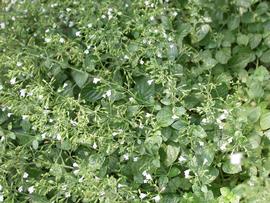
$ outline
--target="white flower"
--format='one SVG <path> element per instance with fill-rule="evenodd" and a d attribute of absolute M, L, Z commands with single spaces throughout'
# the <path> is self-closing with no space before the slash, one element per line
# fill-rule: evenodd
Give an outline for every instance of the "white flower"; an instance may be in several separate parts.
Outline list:
<path fill-rule="evenodd" d="M 175 45 L 171 44 L 168 46 L 172 49 L 175 47 L 173 46 Z"/>
<path fill-rule="evenodd" d="M 240 165 L 241 164 L 242 154 L 243 153 L 233 153 L 235 154 L 231 154 L 230 157 L 230 163 L 234 165 Z"/>
<path fill-rule="evenodd" d="M 177 115 L 173 115 L 172 118 L 173 119 L 175 120 L 179 118 Z"/>
<path fill-rule="evenodd" d="M 148 195 L 144 193 L 140 193 L 139 198 L 141 199 L 143 199 Z"/>
<path fill-rule="evenodd" d="M 34 186 L 32 186 L 28 188 L 29 195 L 30 194 L 32 194 L 35 190 Z"/>
<path fill-rule="evenodd" d="M 0 185 L 0 191 L 2 191 L 3 187 L 4 186 Z"/>
<path fill-rule="evenodd" d="M 23 177 L 24 179 L 28 178 L 29 174 L 26 172 L 24 172 Z"/>
<path fill-rule="evenodd" d="M 67 87 L 68 85 L 69 84 L 65 83 L 63 84 L 63 88 Z"/>
<path fill-rule="evenodd" d="M 160 197 L 158 194 L 157 196 L 156 196 L 153 198 L 155 202 L 159 202 L 161 198 Z"/>
<path fill-rule="evenodd" d="M 135 102 L 135 99 L 132 97 L 130 97 L 129 100 L 131 102 Z"/>
<path fill-rule="evenodd" d="M 94 142 L 93 147 L 93 149 L 97 149 L 97 145 L 96 142 Z"/>
<path fill-rule="evenodd" d="M 224 151 L 226 150 L 226 147 L 227 143 L 223 143 L 220 147 L 221 150 Z"/>
<path fill-rule="evenodd" d="M 145 2 L 144 2 L 146 6 L 148 6 L 150 2 L 146 0 Z"/>
<path fill-rule="evenodd" d="M 87 48 L 84 52 L 84 54 L 89 54 L 89 50 Z"/>
<path fill-rule="evenodd" d="M 155 18 L 152 16 L 150 18 L 151 21 L 154 21 Z"/>
<path fill-rule="evenodd" d="M 5 29 L 5 23 L 3 22 L 0 23 L 0 28 L 3 29 Z"/>
<path fill-rule="evenodd" d="M 17 62 L 16 64 L 19 68 L 20 66 L 21 68 L 22 64 L 21 62 Z"/>
<path fill-rule="evenodd" d="M 92 23 L 90 23 L 86 26 L 89 28 L 93 27 L 92 26 Z"/>
<path fill-rule="evenodd" d="M 152 116 L 152 114 L 148 113 L 146 113 L 146 118 L 148 118 Z"/>
<path fill-rule="evenodd" d="M 18 189 L 18 192 L 23 192 L 23 187 L 21 185 Z"/>
<path fill-rule="evenodd" d="M 113 91 L 109 90 L 106 92 L 106 96 L 109 97 L 111 96 L 112 92 Z"/>
<path fill-rule="evenodd" d="M 65 41 L 65 39 L 64 38 L 60 38 L 59 41 L 60 43 L 64 43 Z"/>
<path fill-rule="evenodd" d="M 16 77 L 15 77 L 10 80 L 10 84 L 13 85 L 16 83 Z"/>
<path fill-rule="evenodd" d="M 158 58 L 162 58 L 162 54 L 159 52 L 158 51 L 157 56 Z"/>
<path fill-rule="evenodd" d="M 9 117 L 14 114 L 12 113 L 8 113 L 7 116 Z"/>
<path fill-rule="evenodd" d="M 56 137 L 56 139 L 60 141 L 62 139 L 60 134 L 57 134 Z"/>
<path fill-rule="evenodd" d="M 71 196 L 70 192 L 65 192 L 65 197 L 67 198 Z"/>
<path fill-rule="evenodd" d="M 94 78 L 93 81 L 94 84 L 96 84 L 102 80 L 98 78 Z"/>
<path fill-rule="evenodd" d="M 147 81 L 148 85 L 151 85 L 152 84 L 154 80 L 149 80 Z"/>
<path fill-rule="evenodd" d="M 21 89 L 20 91 L 20 95 L 21 97 L 25 97 L 26 95 L 26 89 Z"/>
<path fill-rule="evenodd" d="M 177 11 L 173 12 L 173 16 L 175 17 L 179 14 L 176 12 Z"/>
<path fill-rule="evenodd" d="M 0 202 L 3 202 L 4 200 L 4 198 L 2 194 L 0 194 Z"/>
<path fill-rule="evenodd" d="M 124 160 L 129 160 L 129 155 L 128 154 L 124 154 L 123 156 Z"/>
<path fill-rule="evenodd" d="M 180 163 L 184 162 L 185 160 L 186 162 L 186 158 L 181 155 L 178 160 L 179 160 Z"/>
<path fill-rule="evenodd" d="M 75 161 L 72 166 L 75 168 L 78 168 L 79 166 Z"/>
<path fill-rule="evenodd" d="M 79 31 L 78 30 L 75 34 L 77 37 L 81 36 L 81 32 Z"/>
<path fill-rule="evenodd" d="M 78 124 L 76 121 L 72 120 L 70 120 L 71 125 L 73 126 L 77 126 Z"/>
<path fill-rule="evenodd" d="M 4 89 L 3 88 L 3 87 L 0 83 L 0 90 Z"/>
<path fill-rule="evenodd" d="M 51 42 L 51 39 L 49 38 L 45 38 L 45 42 L 47 43 Z"/>
<path fill-rule="evenodd" d="M 184 171 L 184 174 L 185 178 L 190 178 L 190 169 L 188 169 Z"/>
<path fill-rule="evenodd" d="M 77 175 L 79 173 L 79 169 L 73 171 L 74 175 Z"/>
<path fill-rule="evenodd" d="M 124 59 L 128 60 L 130 58 L 126 55 L 125 54 Z"/>
<path fill-rule="evenodd" d="M 142 66 L 144 63 L 144 62 L 141 58 L 140 63 Z"/>
<path fill-rule="evenodd" d="M 133 160 L 135 162 L 139 161 L 138 160 L 138 157 L 134 157 Z"/>
<path fill-rule="evenodd" d="M 204 158 L 203 165 L 205 165 L 208 161 L 206 158 Z"/>
<path fill-rule="evenodd" d="M 83 175 L 79 180 L 80 183 L 82 183 L 84 178 Z"/>
<path fill-rule="evenodd" d="M 66 8 L 66 11 L 69 12 L 72 10 L 70 8 Z"/>

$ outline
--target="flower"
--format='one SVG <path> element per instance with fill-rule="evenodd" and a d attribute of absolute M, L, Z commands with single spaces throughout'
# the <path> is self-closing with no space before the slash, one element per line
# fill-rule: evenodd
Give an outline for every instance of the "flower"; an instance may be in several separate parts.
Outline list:
<path fill-rule="evenodd" d="M 89 50 L 87 48 L 84 52 L 84 54 L 89 54 Z"/>
<path fill-rule="evenodd" d="M 177 115 L 173 115 L 172 118 L 174 120 L 178 119 L 179 117 Z"/>
<path fill-rule="evenodd" d="M 65 39 L 64 38 L 60 38 L 59 41 L 60 43 L 64 43 L 65 41 Z"/>
<path fill-rule="evenodd" d="M 22 64 L 21 62 L 17 62 L 16 64 L 19 68 L 20 66 L 21 68 Z"/>
<path fill-rule="evenodd" d="M 93 81 L 94 84 L 96 84 L 102 80 L 98 78 L 94 78 Z"/>
<path fill-rule="evenodd" d="M 144 62 L 141 58 L 140 63 L 142 66 L 144 63 Z"/>
<path fill-rule="evenodd" d="M 185 178 L 188 178 L 186 179 L 190 178 L 190 169 L 188 169 L 184 171 L 184 174 Z"/>
<path fill-rule="evenodd" d="M 144 193 L 140 193 L 139 198 L 141 199 L 143 199 L 148 195 Z"/>
<path fill-rule="evenodd" d="M 144 183 L 150 182 L 148 181 L 153 179 L 152 178 L 151 173 L 150 175 L 147 171 L 143 171 L 142 175 L 145 177 Z"/>
<path fill-rule="evenodd" d="M 124 160 L 129 160 L 129 155 L 128 154 L 124 154 L 123 156 Z"/>
<path fill-rule="evenodd" d="M 93 147 L 93 149 L 97 149 L 97 145 L 96 142 L 94 142 Z"/>
<path fill-rule="evenodd" d="M 0 185 L 0 191 L 2 191 L 3 187 L 4 186 Z"/>
<path fill-rule="evenodd" d="M 79 31 L 78 30 L 75 34 L 77 37 L 81 36 L 81 32 Z"/>
<path fill-rule="evenodd" d="M 32 186 L 28 188 L 29 195 L 30 194 L 32 194 L 35 190 L 34 186 Z"/>
<path fill-rule="evenodd" d="M 5 24 L 6 23 L 2 22 L 0 24 L 0 29 L 5 29 Z"/>
<path fill-rule="evenodd" d="M 10 84 L 13 85 L 16 83 L 16 77 L 15 77 L 10 80 Z"/>
<path fill-rule="evenodd" d="M 86 26 L 89 28 L 93 27 L 92 26 L 92 23 L 90 23 Z"/>
<path fill-rule="evenodd" d="M 25 97 L 26 95 L 26 89 L 21 89 L 20 91 L 20 95 L 21 97 Z"/>
<path fill-rule="evenodd" d="M 72 166 L 75 168 L 78 168 L 79 166 L 75 161 Z"/>
<path fill-rule="evenodd" d="M 0 202 L 3 202 L 4 200 L 3 194 L 0 194 Z"/>
<path fill-rule="evenodd" d="M 133 160 L 135 162 L 139 161 L 138 160 L 138 157 L 134 157 Z"/>
<path fill-rule="evenodd" d="M 150 85 L 152 84 L 154 80 L 150 79 L 152 80 L 148 80 L 147 82 L 149 86 Z"/>
<path fill-rule="evenodd" d="M 29 174 L 26 172 L 24 172 L 23 177 L 24 179 L 28 178 Z"/>
<path fill-rule="evenodd" d="M 240 165 L 241 164 L 242 154 L 243 153 L 233 153 L 235 154 L 231 154 L 230 157 L 230 163 L 234 165 Z"/>
<path fill-rule="evenodd" d="M 21 185 L 18 189 L 18 192 L 23 192 L 23 187 Z"/>
<path fill-rule="evenodd" d="M 49 38 L 45 38 L 45 42 L 47 43 L 51 42 L 51 39 Z"/>
<path fill-rule="evenodd" d="M 159 202 L 161 198 L 160 197 L 158 194 L 157 196 L 156 196 L 153 198 L 155 202 Z"/>
<path fill-rule="evenodd" d="M 185 160 L 186 162 L 186 158 L 181 155 L 178 160 L 179 160 L 180 163 L 184 162 Z"/>

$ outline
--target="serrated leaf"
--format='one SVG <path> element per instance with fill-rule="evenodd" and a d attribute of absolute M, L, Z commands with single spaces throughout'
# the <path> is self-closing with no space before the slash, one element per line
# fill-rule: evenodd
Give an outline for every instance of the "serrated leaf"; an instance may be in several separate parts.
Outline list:
<path fill-rule="evenodd" d="M 172 117 L 173 115 L 171 107 L 163 107 L 158 113 L 156 117 L 157 121 L 159 125 L 159 126 L 163 127 L 167 127 L 171 125 L 174 121 L 174 119 Z"/>
<path fill-rule="evenodd" d="M 269 50 L 265 52 L 264 52 L 262 56 L 261 55 L 260 60 L 264 63 L 270 63 L 270 50 Z"/>
<path fill-rule="evenodd" d="M 176 146 L 170 145 L 169 144 L 166 148 L 166 155 L 165 164 L 168 166 L 172 165 L 173 163 L 177 158 L 180 151 L 180 148 Z"/>
<path fill-rule="evenodd" d="M 216 52 L 215 57 L 218 62 L 222 64 L 226 64 L 231 57 L 231 53 L 230 48 L 224 48 Z"/>
<path fill-rule="evenodd" d="M 149 83 L 150 80 L 148 78 L 144 77 L 140 77 L 135 80 L 136 84 L 135 83 L 135 88 L 134 88 L 140 98 L 144 100 L 148 100 L 149 98 L 150 97 L 154 95 L 155 93 L 155 83 L 152 81 L 153 82 Z"/>
<path fill-rule="evenodd" d="M 262 130 L 266 130 L 270 128 L 270 112 L 263 114 L 260 119 L 260 125 Z"/>
<path fill-rule="evenodd" d="M 88 78 L 88 73 L 74 70 L 71 72 L 72 77 L 76 83 L 81 89 L 86 82 Z"/>
<path fill-rule="evenodd" d="M 253 35 L 252 35 L 249 42 L 251 50 L 252 49 L 253 49 L 257 47 L 260 43 L 262 39 L 262 35 L 260 34 L 255 34 Z"/>
<path fill-rule="evenodd" d="M 210 25 L 206 24 L 204 24 L 200 26 L 196 32 L 196 38 L 195 42 L 198 42 L 204 39 L 209 32 L 211 28 Z"/>

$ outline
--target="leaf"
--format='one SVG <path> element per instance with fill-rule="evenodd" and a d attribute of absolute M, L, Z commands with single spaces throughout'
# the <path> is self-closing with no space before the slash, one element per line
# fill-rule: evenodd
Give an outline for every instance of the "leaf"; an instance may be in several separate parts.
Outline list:
<path fill-rule="evenodd" d="M 247 45 L 249 41 L 249 37 L 246 35 L 239 33 L 237 36 L 237 42 L 239 45 L 243 45 L 246 46 Z"/>
<path fill-rule="evenodd" d="M 222 64 L 226 64 L 231 57 L 231 49 L 229 48 L 224 48 L 216 52 L 215 57 L 218 62 Z"/>
<path fill-rule="evenodd" d="M 260 119 L 260 125 L 262 130 L 266 130 L 270 128 L 270 112 L 263 114 Z"/>
<path fill-rule="evenodd" d="M 252 35 L 249 41 L 250 47 L 252 49 L 256 48 L 260 43 L 262 39 L 262 35 L 260 34 L 256 34 Z"/>
<path fill-rule="evenodd" d="M 177 158 L 180 151 L 180 148 L 176 146 L 170 145 L 169 144 L 166 148 L 166 155 L 165 164 L 168 166 L 172 165 L 173 163 Z"/>
<path fill-rule="evenodd" d="M 101 97 L 102 99 L 103 92 L 99 90 L 92 84 L 89 84 L 84 87 L 83 88 L 81 91 L 81 98 L 82 98 L 89 102 L 94 102 L 100 99 Z"/>
<path fill-rule="evenodd" d="M 144 77 L 140 77 L 135 80 L 136 84 L 135 83 L 135 88 L 134 88 L 136 92 L 137 92 L 139 97 L 144 100 L 148 100 L 149 98 L 150 97 L 154 95 L 155 93 L 155 83 L 152 81 L 149 85 L 149 79 L 147 79 L 147 78 L 143 76 Z"/>
<path fill-rule="evenodd" d="M 270 63 L 270 48 L 268 51 L 264 52 L 262 56 L 261 55 L 260 60 L 264 63 Z"/>
<path fill-rule="evenodd" d="M 72 77 L 76 83 L 81 89 L 86 82 L 88 78 L 88 73 L 74 70 L 73 69 L 71 73 Z"/>
<path fill-rule="evenodd" d="M 211 28 L 210 25 L 206 24 L 202 24 L 204 25 L 201 25 L 198 29 L 196 33 L 196 38 L 195 42 L 198 42 L 204 39 L 209 32 Z"/>
<path fill-rule="evenodd" d="M 254 56 L 254 55 L 249 49 L 243 48 L 239 48 L 237 51 L 237 53 L 233 55 L 231 59 L 229 60 L 229 64 L 231 68 L 245 68 L 247 65 L 249 63 L 255 59 Z"/>
<path fill-rule="evenodd" d="M 238 173 L 242 171 L 242 169 L 241 165 L 236 165 L 232 164 L 228 161 L 226 161 L 222 166 L 222 170 L 226 173 L 230 174 L 234 174 Z"/>
<path fill-rule="evenodd" d="M 195 126 L 193 130 L 193 136 L 203 138 L 207 137 L 207 135 L 203 128 L 202 127 L 198 125 L 199 126 Z"/>
<path fill-rule="evenodd" d="M 235 15 L 231 15 L 228 19 L 227 25 L 229 30 L 232 30 L 230 31 L 234 30 L 239 27 L 240 21 L 240 17 Z"/>
<path fill-rule="evenodd" d="M 261 115 L 261 109 L 260 107 L 256 107 L 251 109 L 248 111 L 248 118 L 250 122 L 254 123 L 258 121 Z"/>
<path fill-rule="evenodd" d="M 157 114 L 156 118 L 159 125 L 159 126 L 164 127 L 170 126 L 174 121 L 175 120 L 171 117 L 173 116 L 172 109 L 169 107 L 163 107 Z"/>
<path fill-rule="evenodd" d="M 174 44 L 170 44 L 168 48 L 167 54 L 169 59 L 172 60 L 173 60 L 177 57 L 178 53 L 178 50 L 176 45 Z"/>
<path fill-rule="evenodd" d="M 253 81 L 253 82 L 250 83 L 252 84 L 249 84 L 248 94 L 251 99 L 262 98 L 264 94 L 264 90 L 262 86 L 261 82 L 257 81 Z"/>

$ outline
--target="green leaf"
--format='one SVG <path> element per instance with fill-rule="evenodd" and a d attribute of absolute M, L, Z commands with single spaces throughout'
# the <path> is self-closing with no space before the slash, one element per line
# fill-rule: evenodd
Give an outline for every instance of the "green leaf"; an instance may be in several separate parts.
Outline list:
<path fill-rule="evenodd" d="M 249 41 L 250 47 L 252 49 L 256 48 L 260 43 L 262 39 L 262 35 L 260 34 L 256 34 L 252 35 Z"/>
<path fill-rule="evenodd" d="M 269 50 L 265 52 L 264 52 L 262 56 L 261 55 L 260 60 L 264 63 L 270 63 L 270 50 Z"/>
<path fill-rule="evenodd" d="M 240 17 L 237 15 L 231 15 L 228 19 L 227 25 L 229 30 L 232 30 L 230 31 L 234 30 L 239 27 L 240 21 Z"/>
<path fill-rule="evenodd" d="M 94 102 L 102 98 L 103 92 L 99 90 L 92 84 L 89 84 L 85 86 L 81 91 L 81 98 L 82 98 L 89 102 Z"/>
<path fill-rule="evenodd" d="M 251 109 L 248 111 L 248 118 L 250 122 L 254 123 L 258 121 L 261 115 L 261 109 L 260 107 L 256 107 Z"/>
<path fill-rule="evenodd" d="M 174 121 L 174 119 L 172 117 L 173 115 L 171 107 L 163 107 L 158 113 L 156 117 L 157 121 L 159 126 L 164 127 L 170 126 Z"/>
<path fill-rule="evenodd" d="M 228 161 L 226 161 L 222 166 L 222 170 L 226 173 L 230 174 L 234 174 L 238 173 L 242 171 L 242 169 L 241 165 L 236 165 L 232 164 Z"/>
<path fill-rule="evenodd" d="M 263 114 L 260 119 L 260 125 L 262 130 L 266 130 L 270 128 L 270 112 Z"/>
<path fill-rule="evenodd" d="M 218 62 L 222 64 L 226 64 L 231 57 L 231 49 L 229 48 L 224 48 L 216 52 L 215 57 Z"/>
<path fill-rule="evenodd" d="M 264 90 L 262 86 L 261 82 L 257 81 L 253 81 L 253 82 L 250 83 L 252 84 L 249 84 L 248 94 L 251 99 L 262 98 L 264 94 Z"/>
<path fill-rule="evenodd" d="M 198 125 L 199 126 L 195 126 L 193 129 L 193 136 L 201 138 L 203 138 L 207 137 L 207 135 L 203 128 L 202 127 Z"/>
<path fill-rule="evenodd" d="M 144 100 L 148 100 L 149 98 L 150 97 L 154 95 L 155 93 L 155 83 L 153 82 L 152 81 L 149 85 L 149 79 L 145 77 L 140 77 L 135 80 L 136 84 L 135 83 L 135 88 L 134 88 L 136 92 L 137 92 L 139 97 Z"/>
<path fill-rule="evenodd" d="M 72 77 L 76 83 L 80 88 L 82 88 L 84 84 L 85 84 L 88 78 L 88 73 L 79 71 L 72 70 L 71 74 L 72 76 Z"/>
<path fill-rule="evenodd" d="M 229 61 L 229 66 L 232 68 L 245 68 L 247 65 L 249 63 L 255 59 L 254 57 L 255 57 L 253 53 L 248 49 L 244 48 L 239 48 L 237 51 L 237 53 L 233 54 L 232 58 Z"/>
<path fill-rule="evenodd" d="M 246 35 L 239 33 L 237 36 L 237 42 L 239 45 L 243 45 L 246 46 L 247 45 L 249 41 L 249 37 Z"/>
<path fill-rule="evenodd" d="M 166 148 L 166 155 L 165 164 L 168 166 L 172 165 L 173 163 L 177 158 L 180 151 L 180 148 L 176 146 L 170 145 L 169 144 Z"/>
<path fill-rule="evenodd" d="M 206 24 L 201 25 L 198 29 L 197 29 L 195 38 L 195 42 L 198 42 L 204 39 L 209 32 L 211 28 L 210 25 Z"/>

